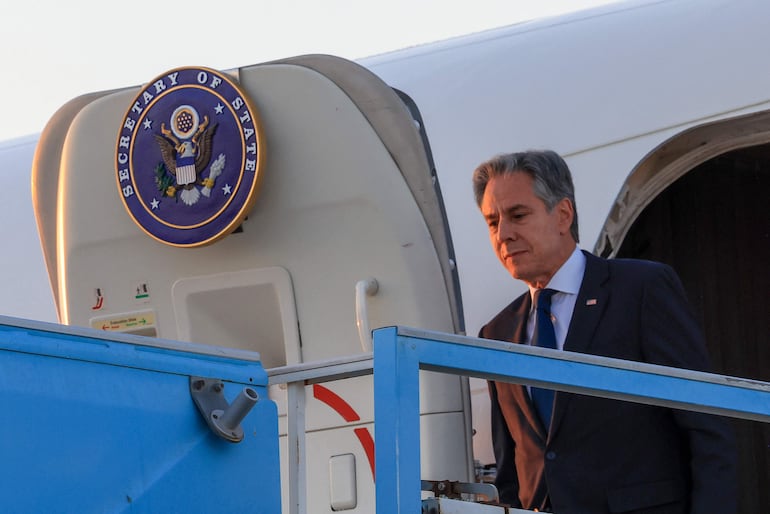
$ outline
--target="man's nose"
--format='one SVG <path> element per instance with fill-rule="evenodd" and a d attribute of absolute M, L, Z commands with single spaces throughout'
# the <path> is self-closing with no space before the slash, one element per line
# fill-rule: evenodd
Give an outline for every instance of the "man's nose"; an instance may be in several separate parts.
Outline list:
<path fill-rule="evenodd" d="M 514 240 L 516 239 L 517 235 L 515 228 L 511 222 L 506 220 L 500 220 L 498 227 L 497 237 L 499 241 Z"/>

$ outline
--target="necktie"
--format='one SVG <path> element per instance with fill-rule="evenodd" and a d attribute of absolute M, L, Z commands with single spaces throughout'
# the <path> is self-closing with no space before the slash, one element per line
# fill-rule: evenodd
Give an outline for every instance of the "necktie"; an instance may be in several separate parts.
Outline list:
<path fill-rule="evenodd" d="M 550 289 L 544 289 L 535 291 L 536 317 L 536 323 L 532 341 L 533 346 L 556 349 L 557 348 L 554 328 L 551 319 L 551 297 L 557 291 Z M 531 387 L 531 395 L 538 413 L 547 431 L 549 430 L 554 398 L 554 390 Z"/>

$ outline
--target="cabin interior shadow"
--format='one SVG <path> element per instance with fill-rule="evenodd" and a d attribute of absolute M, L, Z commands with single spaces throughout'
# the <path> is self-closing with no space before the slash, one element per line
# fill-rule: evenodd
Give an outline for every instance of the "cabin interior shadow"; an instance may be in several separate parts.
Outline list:
<path fill-rule="evenodd" d="M 766 201 L 770 185 L 770 143 L 728 152 L 700 164 L 675 181 L 649 204 L 634 222 L 616 256 L 658 260 L 672 265 L 680 276 L 703 329 L 716 373 L 770 381 L 770 346 L 767 338 L 770 331 L 770 313 L 768 264 L 770 260 L 770 213 Z M 770 424 L 737 419 L 733 421 L 737 437 L 739 461 L 740 513 L 770 512 Z"/>

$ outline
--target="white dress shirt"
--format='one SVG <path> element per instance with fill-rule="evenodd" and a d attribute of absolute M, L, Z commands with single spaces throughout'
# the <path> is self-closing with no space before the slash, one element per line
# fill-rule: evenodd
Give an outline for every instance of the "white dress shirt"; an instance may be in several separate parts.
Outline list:
<path fill-rule="evenodd" d="M 568 259 L 554 275 L 545 287 L 557 291 L 552 297 L 551 304 L 551 317 L 554 327 L 558 350 L 563 350 L 565 340 L 576 302 L 577 297 L 585 271 L 585 257 L 577 245 L 574 251 Z M 535 317 L 536 309 L 533 301 L 528 320 L 527 327 L 528 342 L 532 340 L 535 324 Z M 530 287 L 530 294 L 533 299 L 536 288 Z"/>

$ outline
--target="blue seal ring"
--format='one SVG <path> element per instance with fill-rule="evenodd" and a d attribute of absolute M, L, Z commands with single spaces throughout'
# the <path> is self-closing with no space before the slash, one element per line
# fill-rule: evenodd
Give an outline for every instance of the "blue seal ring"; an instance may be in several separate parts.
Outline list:
<path fill-rule="evenodd" d="M 211 69 L 198 67 L 186 67 L 172 70 L 159 76 L 144 86 L 134 98 L 122 121 L 117 140 L 115 156 L 117 185 L 122 200 L 130 216 L 144 232 L 160 242 L 177 247 L 197 247 L 213 243 L 229 234 L 242 223 L 255 202 L 264 166 L 264 138 L 258 114 L 249 99 L 227 75 Z"/>

